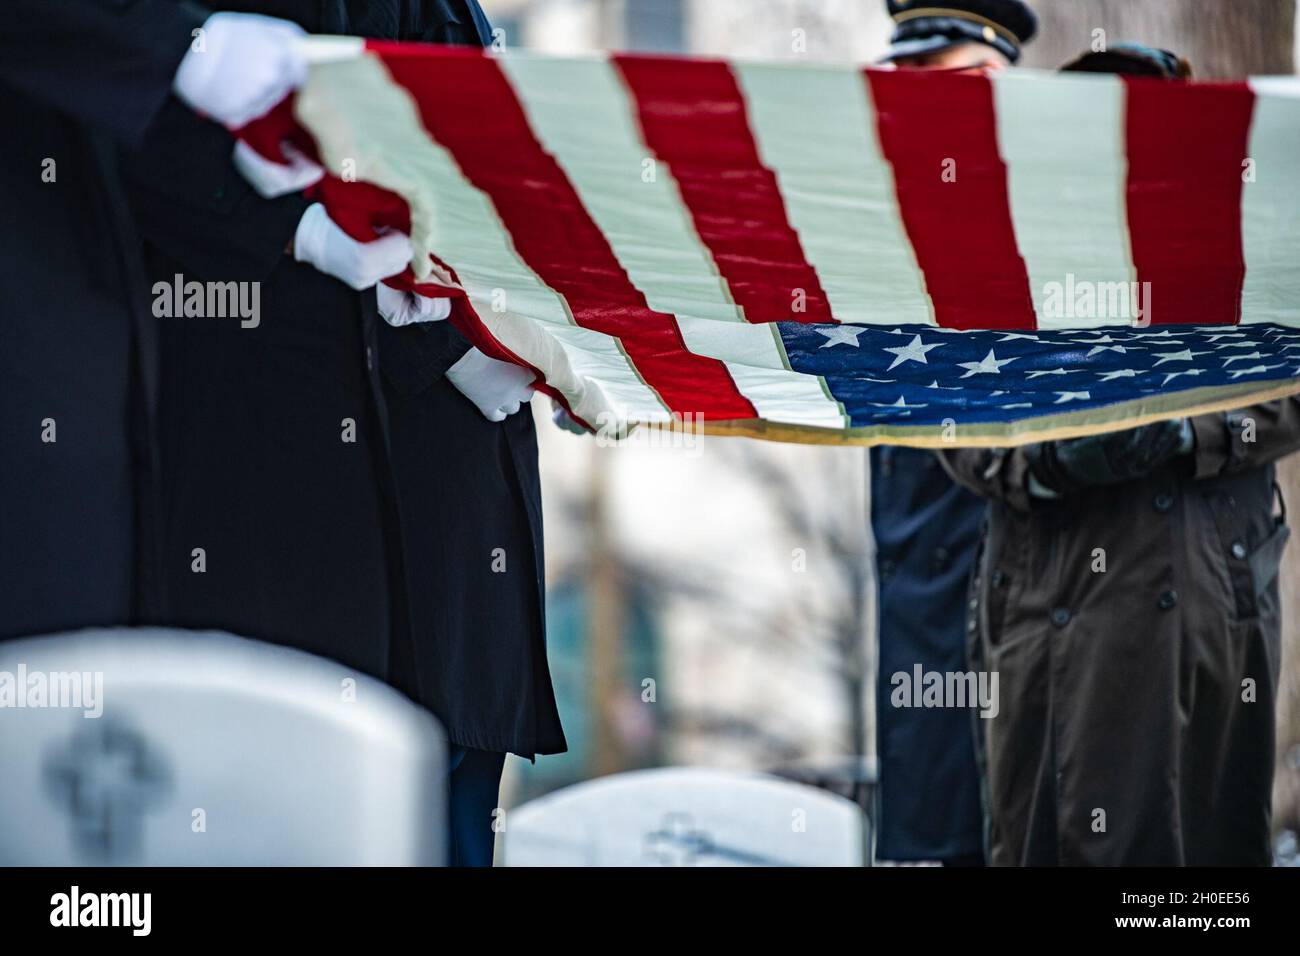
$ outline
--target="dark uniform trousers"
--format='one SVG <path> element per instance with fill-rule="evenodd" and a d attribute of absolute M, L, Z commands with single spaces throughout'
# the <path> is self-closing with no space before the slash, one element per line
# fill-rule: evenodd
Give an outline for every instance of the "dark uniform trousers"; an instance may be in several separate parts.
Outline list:
<path fill-rule="evenodd" d="M 942 453 L 955 478 L 994 500 L 976 575 L 972 631 L 980 667 L 999 675 L 999 713 L 985 723 L 990 862 L 997 865 L 1268 865 L 1270 858 L 1270 802 L 1274 756 L 1274 711 L 1280 648 L 1278 572 L 1289 529 L 1276 511 L 1273 460 L 1300 447 L 1300 407 L 1294 399 L 1232 413 L 1195 418 L 1196 457 L 1138 481 L 1047 502 L 1031 500 L 1025 490 L 1027 462 L 1019 450 L 963 450 Z M 1246 419 L 1253 422 L 1255 442 L 1242 442 Z"/>
<path fill-rule="evenodd" d="M 908 861 L 979 862 L 982 854 L 982 815 L 971 711 L 954 708 L 900 708 L 892 705 L 893 674 L 911 674 L 918 664 L 924 673 L 966 672 L 965 613 L 970 579 L 987 505 L 985 501 L 951 480 L 932 451 L 899 447 L 880 447 L 871 449 L 871 523 L 876 546 L 878 587 L 877 750 L 880 772 L 877 856 L 882 859 Z"/>

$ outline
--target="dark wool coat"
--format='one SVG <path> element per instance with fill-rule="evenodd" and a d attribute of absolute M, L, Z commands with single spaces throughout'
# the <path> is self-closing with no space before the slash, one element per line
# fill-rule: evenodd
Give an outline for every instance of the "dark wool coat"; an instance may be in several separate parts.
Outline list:
<path fill-rule="evenodd" d="M 138 238 L 119 175 L 119 155 L 139 144 L 169 94 L 172 77 L 206 11 L 168 0 L 8 0 L 0 28 L 0 128 L 5 129 L 5 159 L 0 165 L 0 482 L 0 638 L 95 625 L 126 624 L 156 617 L 161 596 L 156 548 L 157 484 L 154 415 L 158 398 L 156 329 L 145 293 Z"/>
<path fill-rule="evenodd" d="M 153 279 L 260 280 L 262 322 L 250 329 L 233 320 L 163 319 L 162 326 L 167 549 L 174 599 L 171 620 L 188 626 L 220 627 L 310 650 L 391 681 L 435 712 L 456 745 L 528 755 L 565 749 L 544 654 L 540 491 L 533 424 L 527 412 L 493 425 L 442 377 L 470 346 L 447 322 L 394 330 L 377 317 L 374 292 L 358 293 L 283 254 L 307 202 L 297 195 L 269 202 L 259 199 L 229 165 L 229 135 L 172 103 L 132 168 L 132 196 L 153 254 Z M 278 15 L 316 32 L 480 45 L 491 38 L 477 3 L 450 0 L 236 0 L 222 8 Z M 191 572 L 195 547 L 206 549 L 206 571 Z M 341 440 L 346 421 L 355 423 L 354 442 Z"/>
<path fill-rule="evenodd" d="M 1032 500 L 1026 492 L 1027 460 L 1020 450 L 958 450 L 941 453 L 953 477 L 992 502 L 975 586 L 978 600 L 971 620 L 983 668 L 999 674 L 1000 713 L 985 725 L 991 861 L 995 864 L 1266 865 L 1270 859 L 1270 801 L 1274 756 L 1274 712 L 1280 648 L 1278 573 L 1289 529 L 1275 508 L 1274 461 L 1300 448 L 1300 399 L 1290 399 L 1233 412 L 1195 417 L 1195 454 L 1141 480 L 1049 501 Z"/>

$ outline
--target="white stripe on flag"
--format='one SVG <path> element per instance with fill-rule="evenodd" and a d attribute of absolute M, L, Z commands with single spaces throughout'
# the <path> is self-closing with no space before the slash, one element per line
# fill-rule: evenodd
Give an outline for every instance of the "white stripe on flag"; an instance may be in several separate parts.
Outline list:
<path fill-rule="evenodd" d="M 365 54 L 365 39 L 361 37 L 309 35 L 298 40 L 295 45 L 298 51 L 309 65 L 321 64 L 335 61 L 355 59 Z"/>
<path fill-rule="evenodd" d="M 1254 78 L 1249 83 L 1256 96 L 1248 158 L 1253 164 L 1254 181 L 1245 181 L 1242 202 L 1243 247 L 1246 270 L 1242 299 L 1242 322 L 1277 322 L 1300 326 L 1300 191 L 1296 187 L 1295 171 L 1300 158 L 1300 79 L 1289 77 Z"/>
<path fill-rule="evenodd" d="M 630 420 L 651 422 L 668 421 L 671 417 L 657 394 L 644 383 L 614 337 L 576 326 L 562 297 L 543 283 L 517 253 L 489 198 L 471 184 L 445 149 L 431 140 L 407 91 L 394 82 L 379 59 L 368 54 L 355 60 L 314 65 L 295 105 L 299 120 L 315 134 L 325 167 L 338 170 L 345 160 L 355 160 L 359 178 L 411 198 L 412 242 L 427 270 L 427 253 L 433 250 L 453 268 L 491 334 L 519 357 L 550 374 L 550 383 L 566 395 L 576 413 L 594 426 L 599 411 L 613 406 Z M 587 389 L 598 381 L 603 396 L 592 395 Z"/>
<path fill-rule="evenodd" d="M 1123 83 L 1118 77 L 1091 75 L 1057 75 L 1002 70 L 993 74 L 1000 151 L 1008 167 L 1010 204 L 1019 248 L 1026 265 L 1040 330 L 1133 325 L 1135 319 L 1132 294 L 1136 271 L 1132 263 L 1126 211 L 1125 94 Z M 1074 294 L 1086 289 L 1096 293 L 1090 314 L 1076 315 Z"/>
<path fill-rule="evenodd" d="M 892 170 L 882 155 L 865 77 L 857 68 L 801 67 L 745 63 L 732 66 L 745 100 L 751 128 L 762 162 L 776 174 L 791 222 L 829 300 L 833 317 L 844 323 L 895 325 L 904 323 L 935 324 L 933 308 L 900 215 Z"/>
<path fill-rule="evenodd" d="M 515 54 L 499 59 L 542 147 L 555 158 L 632 283 L 644 295 L 651 309 L 674 316 L 688 350 L 723 362 L 741 394 L 752 403 L 761 418 L 775 422 L 837 428 L 848 426 L 841 406 L 831 398 L 822 378 L 790 370 L 776 326 L 747 323 L 695 228 L 674 178 L 664 164 L 646 165 L 653 157 L 643 140 L 630 96 L 615 67 L 604 58 L 567 60 Z"/>

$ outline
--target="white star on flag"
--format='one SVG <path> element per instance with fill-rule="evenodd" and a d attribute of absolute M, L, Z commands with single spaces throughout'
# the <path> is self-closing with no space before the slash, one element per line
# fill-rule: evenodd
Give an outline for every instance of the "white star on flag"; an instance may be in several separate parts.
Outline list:
<path fill-rule="evenodd" d="M 826 337 L 827 341 L 820 348 L 828 348 L 840 344 L 845 344 L 859 347 L 858 336 L 863 333 L 866 329 L 850 326 L 841 325 L 828 328 L 818 328 L 816 331 Z"/>
<path fill-rule="evenodd" d="M 892 370 L 897 366 L 908 361 L 914 361 L 924 364 L 928 364 L 926 353 L 936 348 L 943 347 L 943 343 L 936 343 L 927 345 L 923 344 L 921 337 L 917 334 L 908 345 L 900 347 L 887 347 L 882 350 L 897 356 L 887 370 Z"/>
<path fill-rule="evenodd" d="M 1272 365 L 1260 365 L 1244 370 L 1235 370 L 1229 373 L 1234 379 L 1253 374 L 1262 374 L 1274 369 L 1282 367 L 1285 363 L 1277 363 Z"/>
<path fill-rule="evenodd" d="M 1271 354 L 1267 355 L 1256 351 L 1251 353 L 1232 357 L 1224 360 L 1223 367 L 1225 368 L 1233 362 L 1247 360 L 1254 360 L 1271 357 Z"/>
<path fill-rule="evenodd" d="M 1119 341 L 1109 335 L 1103 335 L 1094 339 L 1078 339 L 1068 340 L 1070 344 L 1094 346 L 1085 357 L 1090 358 L 1107 350 L 1126 355 L 1126 347 L 1115 343 Z"/>
<path fill-rule="evenodd" d="M 1180 376 L 1198 376 L 1205 373 L 1205 370 L 1200 368 L 1194 368 L 1188 370 L 1171 373 L 1167 373 L 1163 382 L 1162 387 L 1174 379 Z"/>
<path fill-rule="evenodd" d="M 868 403 L 876 407 L 885 408 L 911 408 L 911 409 L 928 407 L 928 404 L 910 404 L 906 401 L 905 397 L 900 395 L 897 401 L 893 403 Z"/>
<path fill-rule="evenodd" d="M 1156 353 L 1155 358 L 1160 360 L 1154 363 L 1156 367 L 1167 362 L 1188 362 L 1193 361 L 1196 356 L 1208 354 L 1210 352 L 1194 352 L 1189 349 L 1182 350 L 1184 351 L 1168 353 Z"/>
<path fill-rule="evenodd" d="M 961 367 L 969 370 L 961 378 L 965 379 L 978 374 L 1000 374 L 1001 367 L 1017 360 L 1013 358 L 999 361 L 991 348 L 988 354 L 981 362 L 956 363 Z"/>

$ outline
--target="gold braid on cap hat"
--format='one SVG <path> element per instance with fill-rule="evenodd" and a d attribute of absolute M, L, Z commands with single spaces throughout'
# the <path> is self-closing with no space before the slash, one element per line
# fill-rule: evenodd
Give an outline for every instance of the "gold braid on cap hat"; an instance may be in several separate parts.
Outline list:
<path fill-rule="evenodd" d="M 900 12 L 894 15 L 893 19 L 897 24 L 915 19 L 927 17 L 949 17 L 975 23 L 991 29 L 1019 50 L 1021 42 L 1018 36 L 1004 26 L 992 20 L 971 12 L 957 9 L 934 7 L 926 7 Z"/>

